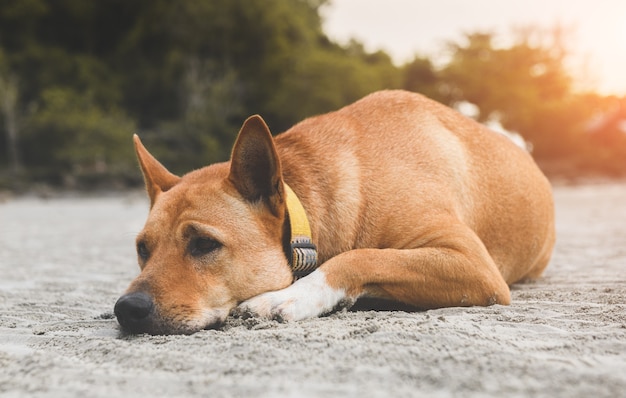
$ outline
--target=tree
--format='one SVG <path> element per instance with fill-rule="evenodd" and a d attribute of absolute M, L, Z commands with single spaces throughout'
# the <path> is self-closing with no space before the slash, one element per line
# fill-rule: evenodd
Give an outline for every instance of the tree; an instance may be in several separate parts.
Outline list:
<path fill-rule="evenodd" d="M 563 131 L 572 128 L 561 123 L 568 123 L 569 118 L 559 116 L 566 112 L 568 103 L 572 101 L 572 80 L 563 65 L 566 52 L 558 41 L 535 44 L 531 41 L 529 35 L 521 35 L 515 44 L 506 48 L 498 48 L 493 45 L 493 35 L 486 33 L 475 33 L 467 36 L 466 45 L 452 44 L 452 58 L 442 71 L 449 103 L 453 104 L 460 101 L 467 101 L 478 106 L 480 112 L 477 119 L 482 122 L 492 119 L 498 119 L 506 129 L 516 131 L 533 144 L 535 156 L 540 157 L 550 156 L 558 146 L 553 140 Z M 576 115 L 569 115 L 574 117 L 570 123 L 578 123 Z"/>
<path fill-rule="evenodd" d="M 122 169 L 132 162 L 130 134 L 138 132 L 151 150 L 175 171 L 183 171 L 228 158 L 230 147 L 243 120 L 251 114 L 260 113 L 276 133 L 304 117 L 338 108 L 372 91 L 402 86 L 401 76 L 385 52 L 367 53 L 357 41 L 345 47 L 331 43 L 323 32 L 319 11 L 325 0 L 135 0 L 84 1 L 80 0 L 6 0 L 0 3 L 0 48 L 4 52 L 7 70 L 13 71 L 20 85 L 13 109 L 21 116 L 19 148 L 29 177 L 59 182 L 106 174 L 117 163 Z M 5 127 L 9 119 L 3 117 Z"/>
<path fill-rule="evenodd" d="M 430 98 L 443 103 L 447 98 L 443 95 L 441 88 L 441 80 L 439 74 L 430 59 L 418 56 L 416 56 L 412 61 L 404 65 L 402 69 L 404 81 L 403 88 L 407 90 L 420 93 Z"/>
<path fill-rule="evenodd" d="M 0 114 L 4 120 L 4 127 L 6 132 L 7 154 L 10 175 L 13 183 L 15 183 L 21 172 L 22 168 L 18 144 L 18 117 L 17 112 L 18 92 L 18 84 L 17 77 L 4 67 L 3 55 L 0 51 Z"/>
<path fill-rule="evenodd" d="M 401 88 L 401 76 L 388 55 L 383 52 L 367 53 L 359 42 L 353 41 L 345 48 L 329 43 L 300 53 L 297 60 L 282 80 L 282 86 L 270 99 L 267 105 L 269 115 L 276 115 L 277 125 L 274 131 L 288 127 L 306 117 L 335 110 L 372 92 L 382 89 Z"/>
<path fill-rule="evenodd" d="M 47 89 L 43 92 L 40 107 L 33 115 L 25 127 L 24 136 L 25 141 L 38 143 L 28 148 L 26 161 L 31 167 L 31 171 L 37 176 L 46 178 L 53 182 L 62 183 L 66 185 L 92 185 L 107 177 L 128 178 L 129 174 L 135 171 L 132 148 L 129 141 L 136 129 L 135 124 L 119 109 L 104 109 L 98 106 L 88 93 L 80 93 L 68 88 L 57 87 Z"/>

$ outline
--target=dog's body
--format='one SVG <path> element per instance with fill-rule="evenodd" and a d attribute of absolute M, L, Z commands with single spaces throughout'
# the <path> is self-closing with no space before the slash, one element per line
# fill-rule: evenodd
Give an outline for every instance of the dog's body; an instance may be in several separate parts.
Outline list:
<path fill-rule="evenodd" d="M 291 320 L 320 315 L 362 297 L 390 299 L 422 308 L 501 304 L 510 303 L 509 284 L 540 275 L 548 263 L 554 243 L 554 212 L 550 186 L 529 155 L 504 137 L 424 97 L 400 91 L 378 92 L 338 111 L 306 120 L 273 139 L 260 117 L 252 117 L 244 123 L 229 163 L 216 164 L 190 173 L 181 178 L 168 173 L 136 140 L 137 150 L 151 200 L 151 213 L 137 241 L 142 271 L 115 307 L 121 325 L 130 332 L 189 333 L 223 321 L 233 308 L 261 316 Z M 294 283 L 285 250 L 285 235 L 289 233 L 284 182 L 293 189 L 305 209 L 319 253 L 320 268 Z"/>

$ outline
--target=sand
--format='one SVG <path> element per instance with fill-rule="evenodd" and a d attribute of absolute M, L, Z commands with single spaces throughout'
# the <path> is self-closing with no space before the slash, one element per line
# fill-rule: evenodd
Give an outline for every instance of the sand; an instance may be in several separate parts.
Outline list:
<path fill-rule="evenodd" d="M 114 303 L 138 271 L 134 255 L 134 236 L 141 228 L 148 210 L 143 195 L 131 194 L 94 198 L 10 199 L 0 204 L 0 397 L 174 397 L 178 396 L 245 397 L 461 397 L 482 396 L 609 397 L 626 396 L 626 185 L 604 184 L 556 188 L 558 244 L 551 264 L 541 280 L 512 288 L 513 305 L 482 308 L 451 308 L 423 312 L 377 311 L 339 312 L 326 317 L 290 323 L 254 319 L 229 321 L 221 330 L 203 331 L 190 336 L 149 336 L 121 337 L 111 311 Z"/>

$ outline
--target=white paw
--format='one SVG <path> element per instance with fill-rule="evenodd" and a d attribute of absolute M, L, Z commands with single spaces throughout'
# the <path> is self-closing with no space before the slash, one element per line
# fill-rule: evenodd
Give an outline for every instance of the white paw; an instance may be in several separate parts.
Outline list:
<path fill-rule="evenodd" d="M 277 291 L 265 293 L 247 300 L 237 307 L 234 314 L 257 316 L 285 321 L 293 321 L 322 315 L 331 311 L 339 304 L 347 299 L 345 291 L 340 289 L 334 289 L 327 284 L 325 275 L 322 270 L 317 270 L 309 275 L 297 281 L 287 288 Z"/>

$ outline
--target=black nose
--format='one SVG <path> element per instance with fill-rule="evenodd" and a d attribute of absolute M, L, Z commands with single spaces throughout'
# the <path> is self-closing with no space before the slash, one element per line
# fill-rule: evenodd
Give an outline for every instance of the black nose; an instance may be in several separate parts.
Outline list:
<path fill-rule="evenodd" d="M 127 331 L 133 333 L 143 333 L 150 329 L 152 322 L 152 315 L 154 307 L 152 299 L 148 294 L 141 292 L 135 292 L 120 297 L 116 303 L 114 308 L 114 312 L 121 326 Z"/>

